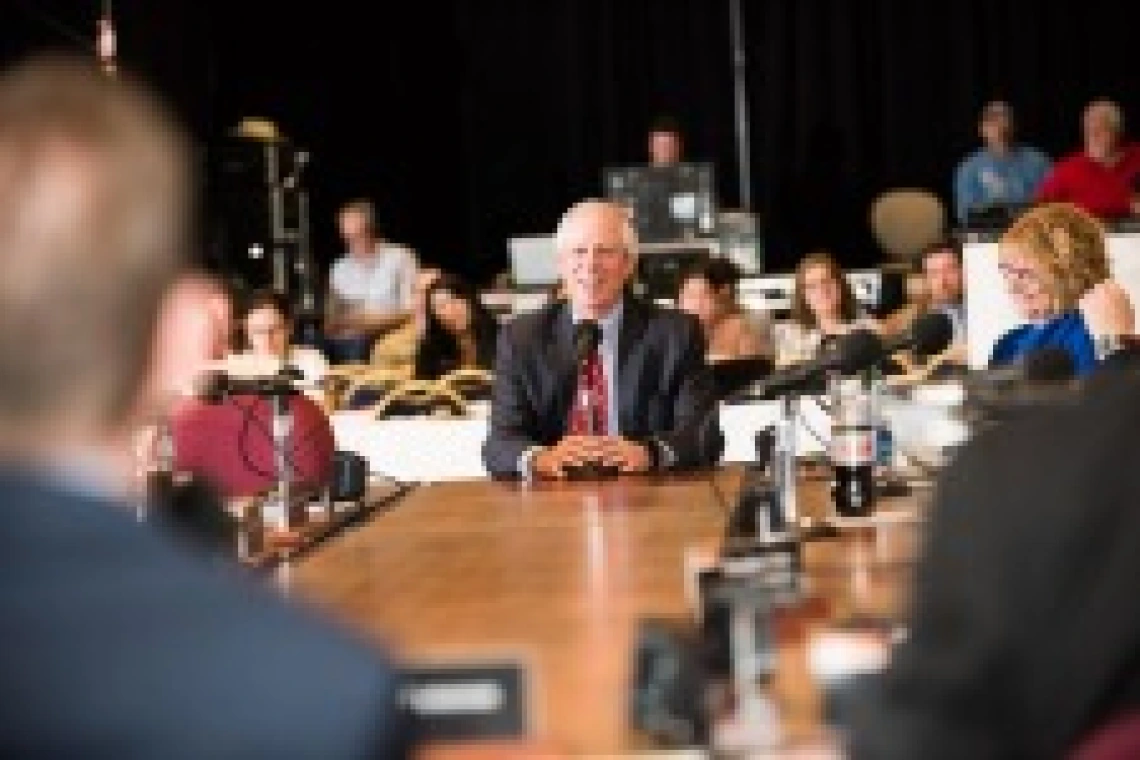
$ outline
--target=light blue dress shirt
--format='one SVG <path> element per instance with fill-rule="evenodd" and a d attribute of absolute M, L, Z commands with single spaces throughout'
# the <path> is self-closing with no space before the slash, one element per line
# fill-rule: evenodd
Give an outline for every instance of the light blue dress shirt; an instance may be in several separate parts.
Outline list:
<path fill-rule="evenodd" d="M 968 212 L 972 209 L 981 208 L 996 204 L 1023 204 L 1032 202 L 1037 189 L 1051 168 L 1050 159 L 1040 150 L 1026 146 L 1015 146 L 1002 156 L 995 155 L 986 148 L 979 149 L 961 162 L 955 172 L 954 183 L 955 214 L 959 223 L 965 223 Z"/>

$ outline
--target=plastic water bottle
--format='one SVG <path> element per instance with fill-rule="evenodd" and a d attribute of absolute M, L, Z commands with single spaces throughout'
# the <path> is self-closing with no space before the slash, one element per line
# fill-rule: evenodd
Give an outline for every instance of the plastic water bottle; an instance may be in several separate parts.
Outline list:
<path fill-rule="evenodd" d="M 874 408 L 874 395 L 867 378 L 862 375 L 848 377 L 836 376 L 831 379 L 832 422 L 829 455 L 833 471 L 832 496 L 837 514 L 843 517 L 858 517 L 870 514 L 874 506 L 876 492 L 875 477 L 878 437 Z"/>

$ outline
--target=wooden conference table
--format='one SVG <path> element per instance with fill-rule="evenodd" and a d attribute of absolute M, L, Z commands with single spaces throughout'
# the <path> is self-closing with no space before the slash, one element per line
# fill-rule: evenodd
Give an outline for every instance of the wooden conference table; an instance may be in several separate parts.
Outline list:
<path fill-rule="evenodd" d="M 647 616 L 682 617 L 693 614 L 694 595 L 688 586 L 686 564 L 717 553 L 742 474 L 738 468 L 702 474 L 623 478 L 611 481 L 525 484 L 478 480 L 423 485 L 362 528 L 338 537 L 299 562 L 291 571 L 291 593 L 312 601 L 384 645 L 405 661 L 441 663 L 512 662 L 524 667 L 528 689 L 527 738 L 536 745 L 567 756 L 632 753 L 652 746 L 631 726 L 629 706 L 633 658 L 640 621 Z M 820 705 L 807 670 L 806 644 L 814 628 L 864 613 L 893 615 L 901 610 L 917 533 L 913 522 L 886 520 L 881 527 L 806 545 L 804 559 L 812 601 L 779 626 L 778 664 L 773 690 L 790 734 L 809 732 L 820 723 Z M 798 491 L 802 513 L 822 515 L 829 505 L 822 478 L 806 475 Z M 883 515 L 915 507 L 915 497 L 880 504 Z"/>

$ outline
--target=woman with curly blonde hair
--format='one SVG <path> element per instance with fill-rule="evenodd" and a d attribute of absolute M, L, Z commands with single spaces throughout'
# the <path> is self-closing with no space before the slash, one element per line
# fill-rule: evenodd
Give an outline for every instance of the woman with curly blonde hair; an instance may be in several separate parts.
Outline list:
<path fill-rule="evenodd" d="M 1133 312 L 1128 296 L 1110 277 L 1104 229 L 1094 217 L 1072 204 L 1053 203 L 1039 206 L 1023 214 L 1003 235 L 998 248 L 999 268 L 1018 313 L 1026 323 L 1007 332 L 994 346 L 989 364 L 993 367 L 1015 362 L 1032 352 L 1048 348 L 1061 348 L 1071 356 L 1077 375 L 1083 375 L 1092 371 L 1111 348 L 1133 332 Z"/>

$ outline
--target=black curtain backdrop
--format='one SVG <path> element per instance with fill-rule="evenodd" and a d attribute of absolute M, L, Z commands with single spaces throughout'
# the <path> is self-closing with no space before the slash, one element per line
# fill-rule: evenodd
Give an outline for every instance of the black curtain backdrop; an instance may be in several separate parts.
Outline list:
<path fill-rule="evenodd" d="M 305 178 L 312 197 L 315 252 L 325 263 L 340 253 L 332 218 L 340 202 L 359 195 L 375 199 L 384 231 L 433 262 L 483 283 L 506 266 L 507 237 L 551 231 L 561 210 L 578 198 L 599 193 L 602 167 L 644 160 L 646 125 L 659 113 L 673 113 L 685 127 L 689 157 L 715 161 L 724 206 L 739 204 L 728 0 L 448 0 L 395 4 L 326 0 L 292 9 L 268 0 L 116 0 L 120 59 L 168 92 L 207 150 L 245 115 L 268 116 L 313 157 Z M 929 187 L 948 200 L 954 163 L 977 144 L 976 117 L 981 103 L 998 96 L 1013 102 L 1026 140 L 1057 156 L 1078 147 L 1080 109 L 1094 96 L 1118 99 L 1133 122 L 1140 118 L 1132 3 L 1095 0 L 1062 2 L 863 0 L 745 0 L 744 7 L 754 206 L 764 221 L 768 269 L 785 272 L 810 248 L 829 247 L 850 267 L 870 266 L 879 259 L 867 222 L 869 203 L 883 189 L 901 185 Z M 99 3 L 74 0 L 9 0 L 0 29 L 0 56 L 5 62 L 44 46 L 74 47 L 92 34 Z"/>

